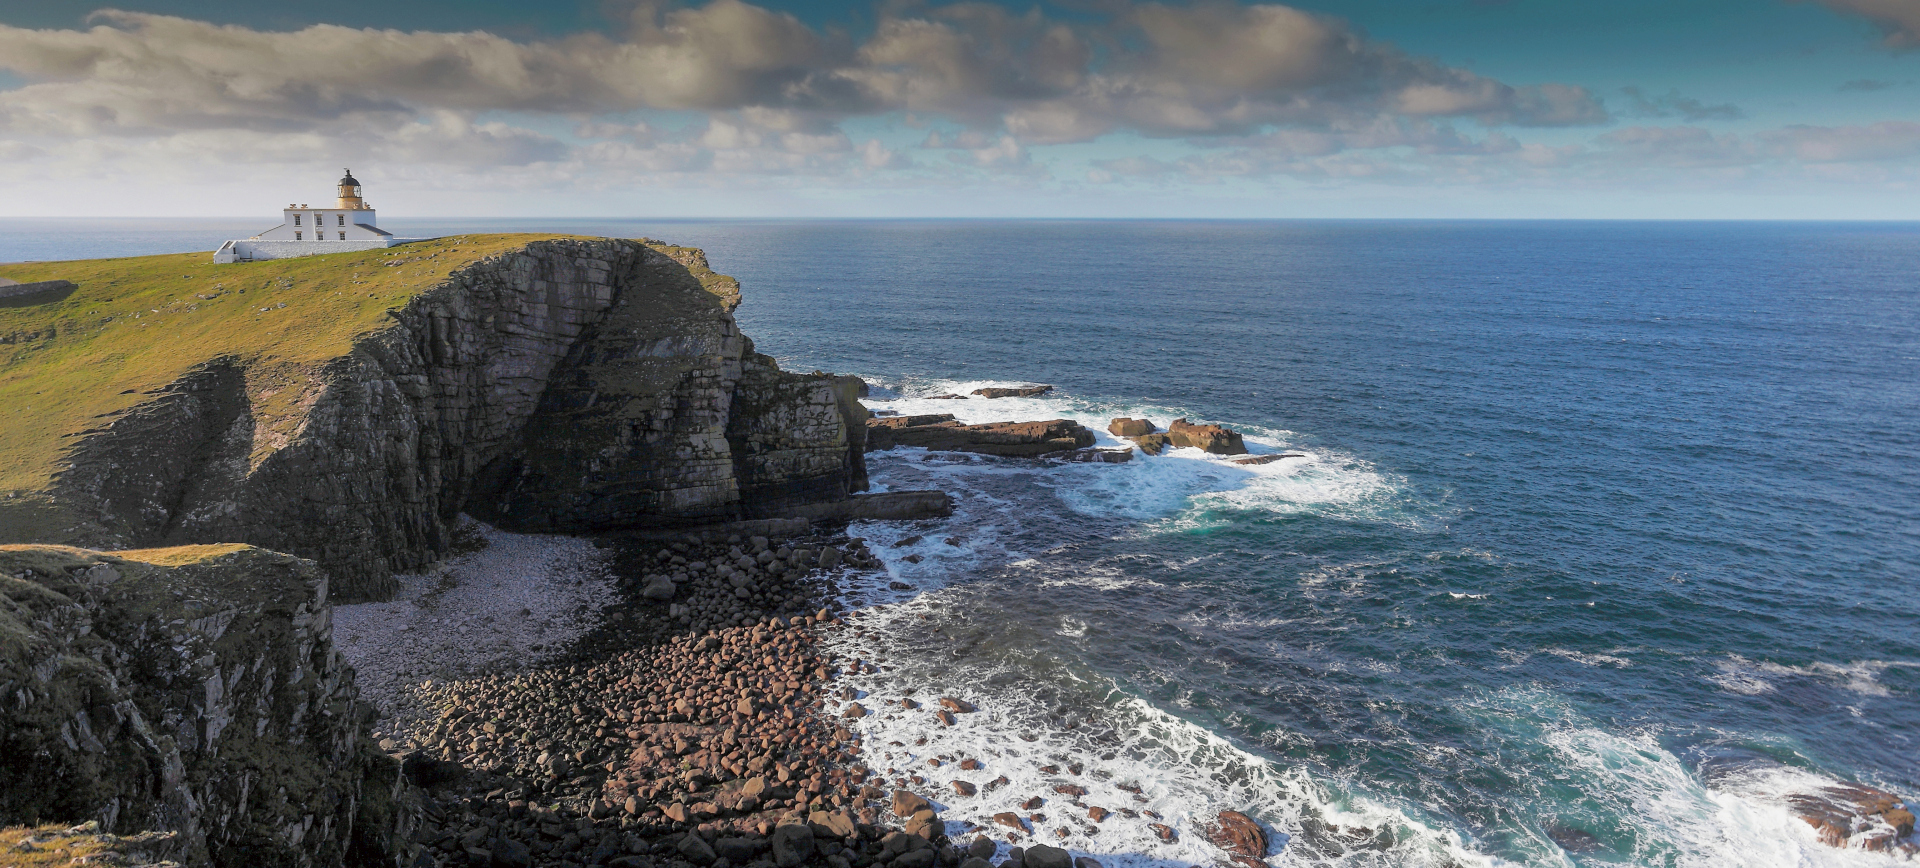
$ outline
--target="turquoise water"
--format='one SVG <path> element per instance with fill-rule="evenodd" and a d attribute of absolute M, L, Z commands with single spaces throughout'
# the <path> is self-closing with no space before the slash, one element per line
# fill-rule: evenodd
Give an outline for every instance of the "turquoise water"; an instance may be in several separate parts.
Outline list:
<path fill-rule="evenodd" d="M 1068 822 L 1069 807 L 1048 808 L 1070 846 L 1124 863 L 1205 864 L 1198 824 L 1223 806 L 1248 809 L 1274 830 L 1282 864 L 1874 865 L 1890 857 L 1825 849 L 1783 807 L 1786 794 L 1845 779 L 1920 797 L 1920 228 L 1912 225 L 1629 223 L 581 223 L 514 226 L 653 236 L 699 246 L 746 287 L 741 326 L 788 368 L 860 373 L 876 386 L 872 407 L 997 419 L 1189 416 L 1246 431 L 1251 448 L 1306 456 L 1250 468 L 1187 452 L 1120 465 L 1061 465 L 900 451 L 873 460 L 882 486 L 948 488 L 961 504 L 950 522 L 861 528 L 908 590 L 852 588 L 869 628 L 845 649 L 892 667 L 860 682 L 883 698 L 913 687 L 967 693 L 984 711 L 949 729 L 910 714 L 868 723 L 875 760 L 905 766 L 943 753 L 988 756 L 1008 788 L 948 805 L 951 819 L 980 819 L 1052 784 L 1040 765 L 1085 764 L 1086 802 L 1157 811 L 1179 838 L 1160 842 L 1140 818 Z M 1042 399 L 926 401 L 932 394 L 1030 381 L 1057 387 Z M 0 234 L 0 259 L 31 258 L 19 232 Z M 390 230 L 433 234 L 503 226 L 419 224 Z"/>

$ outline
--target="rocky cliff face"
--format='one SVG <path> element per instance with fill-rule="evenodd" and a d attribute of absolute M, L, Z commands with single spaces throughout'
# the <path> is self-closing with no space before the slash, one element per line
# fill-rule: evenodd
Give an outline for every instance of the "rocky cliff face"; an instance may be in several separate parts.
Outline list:
<path fill-rule="evenodd" d="M 532 530 L 598 529 L 775 515 L 794 502 L 841 499 L 866 488 L 863 456 L 849 445 L 864 432 L 865 409 L 842 395 L 858 386 L 857 379 L 785 373 L 738 331 L 731 314 L 739 302 L 737 283 L 712 273 L 699 250 L 662 247 L 641 263 L 613 309 L 576 345 L 550 383 L 537 414 L 524 429 L 518 447 L 505 453 L 481 475 L 486 496 L 473 502 L 475 513 L 507 527 Z"/>
<path fill-rule="evenodd" d="M 859 440 L 865 419 L 842 379 L 782 373 L 740 334 L 731 315 L 739 300 L 737 283 L 711 271 L 699 250 L 622 240 L 541 240 L 458 269 L 303 382 L 262 383 L 237 359 L 216 359 L 78 442 L 50 494 L 88 522 L 61 540 L 106 548 L 238 541 L 314 559 L 332 576 L 343 599 L 377 598 L 392 593 L 391 575 L 429 562 L 446 550 L 453 517 L 467 509 L 511 528 L 575 531 L 773 515 L 785 504 L 840 499 L 866 486 Z M 285 389 L 298 390 L 297 419 L 264 428 L 254 405 Z"/>
<path fill-rule="evenodd" d="M 244 546 L 211 546 L 107 554 L 63 547 L 0 546 L 0 801 L 0 825 L 96 821 L 102 830 L 119 834 L 166 833 L 141 838 L 146 857 L 224 866 L 298 866 L 393 861 L 409 819 L 399 767 L 364 741 L 369 709 L 356 701 L 352 672 L 333 651 L 326 579 L 312 562 Z"/>

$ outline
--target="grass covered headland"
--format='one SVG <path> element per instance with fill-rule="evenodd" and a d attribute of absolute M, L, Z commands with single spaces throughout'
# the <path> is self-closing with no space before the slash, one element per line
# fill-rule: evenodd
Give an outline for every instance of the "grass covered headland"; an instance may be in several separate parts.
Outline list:
<path fill-rule="evenodd" d="M 129 258 L 0 264 L 0 276 L 24 283 L 63 280 L 76 284 L 73 290 L 0 299 L 0 517 L 26 518 L 4 501 L 37 498 L 48 486 L 76 441 L 190 372 L 220 358 L 244 369 L 255 418 L 255 460 L 283 443 L 299 420 L 298 407 L 320 365 L 347 352 L 356 339 L 388 323 L 388 315 L 465 265 L 557 235 L 503 234 L 449 237 L 378 250 L 216 266 L 206 252 Z"/>

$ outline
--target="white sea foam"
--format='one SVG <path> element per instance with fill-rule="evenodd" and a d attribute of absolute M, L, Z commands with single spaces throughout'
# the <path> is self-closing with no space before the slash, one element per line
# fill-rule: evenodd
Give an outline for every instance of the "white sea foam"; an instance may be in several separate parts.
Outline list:
<path fill-rule="evenodd" d="M 1302 456 L 1259 465 L 1243 465 L 1191 448 L 1167 449 L 1159 457 L 1140 454 L 1126 464 L 1068 464 L 1052 469 L 1041 482 L 1068 508 L 1083 515 L 1139 520 L 1161 519 L 1164 531 L 1181 532 L 1244 520 L 1249 513 L 1277 516 L 1310 513 L 1354 520 L 1414 524 L 1429 520 L 1430 514 L 1405 498 L 1403 481 L 1383 473 L 1361 459 L 1322 448 L 1302 446 L 1294 432 L 1227 422 L 1241 432 L 1251 454 L 1298 453 Z M 866 399 L 867 406 L 904 415 L 949 414 L 962 423 L 1071 419 L 1095 431 L 1097 448 L 1124 448 L 1132 443 L 1105 431 L 1111 418 L 1149 418 L 1162 428 L 1174 418 L 1193 416 L 1177 408 L 1141 402 L 1084 399 L 1057 392 L 1029 398 L 933 399 L 932 395 L 963 394 L 982 387 L 1022 385 L 995 381 L 930 380 L 895 385 L 890 391 L 901 397 Z M 991 473 L 997 462 L 954 458 L 948 453 L 939 458 L 948 478 L 965 473 Z M 903 456 L 918 450 L 899 450 Z"/>
<path fill-rule="evenodd" d="M 1169 534 L 1297 513 L 1420 526 L 1437 513 L 1407 495 L 1403 480 L 1335 450 L 1301 444 L 1292 432 L 1251 428 L 1230 421 L 1257 454 L 1286 450 L 1305 457 L 1249 467 L 1185 448 L 1119 465 L 1045 464 L 901 449 L 875 459 L 876 478 L 885 484 L 893 471 L 955 494 L 956 514 L 943 522 L 856 525 L 887 565 L 888 574 L 850 592 L 867 603 L 887 603 L 855 615 L 859 627 L 832 640 L 845 657 L 895 662 L 846 680 L 877 713 L 853 723 L 865 738 L 867 764 L 894 777 L 922 776 L 914 789 L 942 804 L 956 834 L 977 826 L 1006 846 L 1007 831 L 988 819 L 1036 794 L 1046 799 L 1037 838 L 1127 868 L 1218 863 L 1223 855 L 1206 842 L 1202 826 L 1223 808 L 1248 811 L 1274 832 L 1277 865 L 1503 865 L 1423 805 L 1250 755 L 1209 730 L 1136 698 L 1071 661 L 1003 660 L 898 638 L 938 614 L 947 585 L 981 569 L 1032 571 L 1035 592 L 1074 585 L 1116 590 L 1147 580 L 1110 565 L 1058 572 L 1025 526 L 1058 510 L 1007 492 L 1010 478 L 1030 479 L 1075 514 Z M 1549 821 L 1601 835 L 1613 849 L 1580 859 L 1675 866 L 1865 866 L 1891 864 L 1884 856 L 1826 848 L 1766 790 L 1732 779 L 1706 784 L 1652 735 L 1615 733 L 1579 720 L 1549 695 L 1532 694 L 1492 703 L 1485 726 L 1515 728 L 1516 757 L 1544 745 L 1556 756 L 1544 766 L 1572 772 L 1566 780 L 1537 769 L 1543 789 L 1534 811 L 1590 810 L 1593 817 L 1528 816 L 1501 851 L 1529 865 L 1574 865 L 1549 832 Z M 1103 431 L 1108 418 L 1124 416 L 1166 421 L 1184 414 L 1177 408 L 1051 394 L 1034 398 L 930 400 L 930 396 L 1010 383 L 926 381 L 897 385 L 899 397 L 867 401 L 904 414 L 949 413 L 964 423 L 1070 418 L 1098 431 L 1098 446 L 1126 445 Z M 1780 677 L 1814 677 L 1869 695 L 1886 663 L 1781 667 L 1735 660 L 1724 667 L 1729 682 L 1762 691 Z M 1371 566 L 1356 562 L 1297 577 L 1303 590 L 1341 593 Z M 1092 823 L 1083 805 L 1156 811 L 1177 836 L 1171 843 L 1156 837 L 1145 814 Z M 935 698 L 954 695 L 981 707 L 945 728 L 933 716 Z M 1545 652 L 1592 666 L 1631 666 L 1624 654 L 1549 649 Z M 947 784 L 956 779 L 982 785 L 1003 774 L 1008 785 L 961 798 Z M 1088 626 L 1067 612 L 1043 630 L 1072 639 Z M 1053 689 L 1095 699 L 1056 707 L 1036 697 Z M 928 707 L 907 711 L 884 703 L 910 694 Z M 1052 790 L 1065 783 L 1088 789 L 1077 801 Z M 956 762 L 969 757 L 986 763 L 979 772 L 962 772 Z M 1454 601 L 1485 601 L 1487 593 L 1449 592 Z M 1391 678 L 1392 663 L 1375 660 L 1375 669 Z M 1517 666 L 1527 654 L 1503 652 Z M 1123 784 L 1140 786 L 1139 800 Z"/>
<path fill-rule="evenodd" d="M 1707 679 L 1726 691 L 1747 695 L 1756 695 L 1773 691 L 1780 683 L 1795 679 L 1804 679 L 1824 683 L 1864 696 L 1887 696 L 1889 690 L 1877 680 L 1888 668 L 1909 668 L 1920 667 L 1917 662 L 1868 660 L 1839 664 L 1816 661 L 1804 666 L 1789 666 L 1766 661 L 1751 661 L 1739 655 L 1730 655 L 1725 659 L 1715 662 L 1716 672 Z"/>
<path fill-rule="evenodd" d="M 875 478 L 885 483 L 898 476 L 937 486 L 955 496 L 955 514 L 946 520 L 908 524 L 864 522 L 849 531 L 866 538 L 888 573 L 846 590 L 849 596 L 871 606 L 853 617 L 864 635 L 846 631 L 833 640 L 843 658 L 896 660 L 881 671 L 847 678 L 877 713 L 858 721 L 871 767 L 924 777 L 914 789 L 945 805 L 948 820 L 978 826 L 1006 846 L 1007 829 L 991 825 L 991 816 L 1036 795 L 1047 798 L 1043 822 L 1021 841 L 1058 844 L 1120 866 L 1212 864 L 1223 857 L 1205 838 L 1202 826 L 1223 809 L 1241 809 L 1271 825 L 1277 852 L 1343 865 L 1492 865 L 1452 834 L 1423 825 L 1405 810 L 1336 789 L 1299 768 L 1278 767 L 1189 722 L 1116 692 L 1115 686 L 1088 672 L 1048 672 L 1053 684 L 1036 684 L 1018 665 L 977 656 L 943 660 L 937 673 L 897 663 L 924 654 L 900 639 L 901 628 L 937 610 L 947 584 L 981 569 L 1033 571 L 1035 590 L 1076 585 L 1111 590 L 1150 581 L 1114 564 L 1067 571 L 1049 570 L 1047 553 L 1022 547 L 1052 544 L 1020 533 L 1045 506 L 1002 494 L 1016 477 L 1052 495 L 1073 514 L 1149 526 L 1149 532 L 1176 532 L 1248 512 L 1291 514 L 1322 507 L 1349 513 L 1368 500 L 1395 501 L 1394 482 L 1358 461 L 1294 444 L 1290 432 L 1228 424 L 1244 433 L 1251 453 L 1304 452 L 1304 456 L 1261 465 L 1237 465 L 1195 449 L 1176 449 L 1120 465 L 1021 462 L 903 448 L 874 459 Z M 1131 445 L 1105 432 L 1108 419 L 1148 417 L 1161 425 L 1186 414 L 1170 407 L 1084 400 L 1058 393 L 1032 398 L 933 400 L 928 396 L 1017 383 L 928 381 L 895 385 L 899 397 L 868 399 L 868 406 L 908 415 L 947 413 L 964 423 L 1070 418 L 1095 430 L 1099 447 Z M 943 691 L 981 706 L 952 727 L 939 726 L 931 704 Z M 1048 686 L 1096 698 L 1064 718 L 1034 695 Z M 1066 612 L 1046 631 L 1072 639 L 1088 631 L 1086 622 Z M 913 711 L 883 705 L 910 692 L 929 707 Z M 974 797 L 959 797 L 948 784 L 957 778 L 983 787 Z M 1089 790 L 1075 801 L 1052 790 L 1068 783 Z M 980 772 L 961 772 L 955 763 L 969 757 L 987 764 Z M 1101 806 L 1116 813 L 1095 824 L 1084 806 Z M 1174 841 L 1162 841 L 1149 825 L 1159 821 L 1174 830 Z M 1002 774 L 1010 783 L 990 792 L 983 785 Z M 949 763 L 932 769 L 926 761 L 943 757 Z"/>
<path fill-rule="evenodd" d="M 940 804 L 951 834 L 967 839 L 983 833 L 1008 848 L 1010 830 L 991 821 L 994 813 L 1042 814 L 1029 832 L 1014 835 L 1020 845 L 1044 842 L 1096 857 L 1108 865 L 1138 868 L 1215 864 L 1226 856 L 1206 840 L 1204 827 L 1223 809 L 1241 810 L 1261 820 L 1272 832 L 1276 865 L 1310 862 L 1345 866 L 1498 865 L 1467 847 L 1455 834 L 1419 823 L 1406 810 L 1344 792 L 1296 767 L 1283 767 L 1243 751 L 1212 732 L 1117 691 L 1112 683 L 1082 675 L 1069 689 L 1085 701 L 1055 705 L 1035 699 L 1034 685 L 1003 665 L 975 659 L 936 674 L 900 662 L 909 653 L 891 639 L 941 607 L 933 593 L 906 603 L 871 609 L 854 616 L 854 627 L 831 640 L 842 658 L 892 661 L 881 670 L 843 678 L 873 714 L 853 722 L 865 745 L 863 761 L 892 780 L 918 774 L 924 782 L 907 786 Z M 979 709 L 944 727 L 935 716 L 942 695 L 967 700 Z M 974 796 L 960 796 L 949 784 L 957 779 L 980 787 Z M 1089 819 L 1089 806 L 1114 811 L 1103 823 Z M 1151 827 L 1156 822 L 1175 830 L 1173 841 L 1163 840 Z M 1055 786 L 1082 786 L 1085 796 L 1060 795 Z M 1069 633 L 1084 627 L 1066 615 L 1058 630 Z M 1019 806 L 1033 795 L 1046 800 L 1035 812 Z M 958 762 L 979 759 L 985 768 L 966 772 Z M 910 695 L 922 708 L 903 710 L 897 703 Z M 990 790 L 985 786 L 1003 775 L 1009 783 Z"/>
<path fill-rule="evenodd" d="M 1631 660 L 1614 654 L 1582 652 L 1568 649 L 1554 647 L 1542 649 L 1545 653 L 1560 657 L 1589 666 L 1611 666 L 1619 668 L 1625 668 L 1633 665 Z"/>
<path fill-rule="evenodd" d="M 1544 691 L 1515 689 L 1479 706 L 1483 725 L 1506 731 L 1517 743 L 1547 745 L 1561 774 L 1539 786 L 1556 791 L 1541 795 L 1541 825 L 1575 829 L 1592 834 L 1609 849 L 1598 853 L 1636 865 L 1670 865 L 1679 868 L 1840 868 L 1909 864 L 1886 854 L 1832 848 L 1819 842 L 1810 826 L 1790 813 L 1785 798 L 1787 794 L 1813 792 L 1839 781 L 1808 772 L 1781 768 L 1758 769 L 1705 782 L 1651 732 L 1614 733 L 1584 720 L 1563 701 Z M 1573 864 L 1561 847 L 1543 831 L 1520 848 L 1535 851 L 1528 864 Z"/>

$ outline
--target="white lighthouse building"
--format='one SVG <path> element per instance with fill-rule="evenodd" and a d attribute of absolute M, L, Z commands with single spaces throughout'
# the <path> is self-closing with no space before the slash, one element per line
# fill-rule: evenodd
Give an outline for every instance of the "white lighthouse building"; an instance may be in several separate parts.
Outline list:
<path fill-rule="evenodd" d="M 375 210 L 362 198 L 362 188 L 349 169 L 338 184 L 337 201 L 333 208 L 309 208 L 306 204 L 290 205 L 283 211 L 284 223 L 247 239 L 227 241 L 214 255 L 215 263 L 276 259 L 320 254 L 386 248 L 397 242 L 393 235 L 375 226 Z"/>

